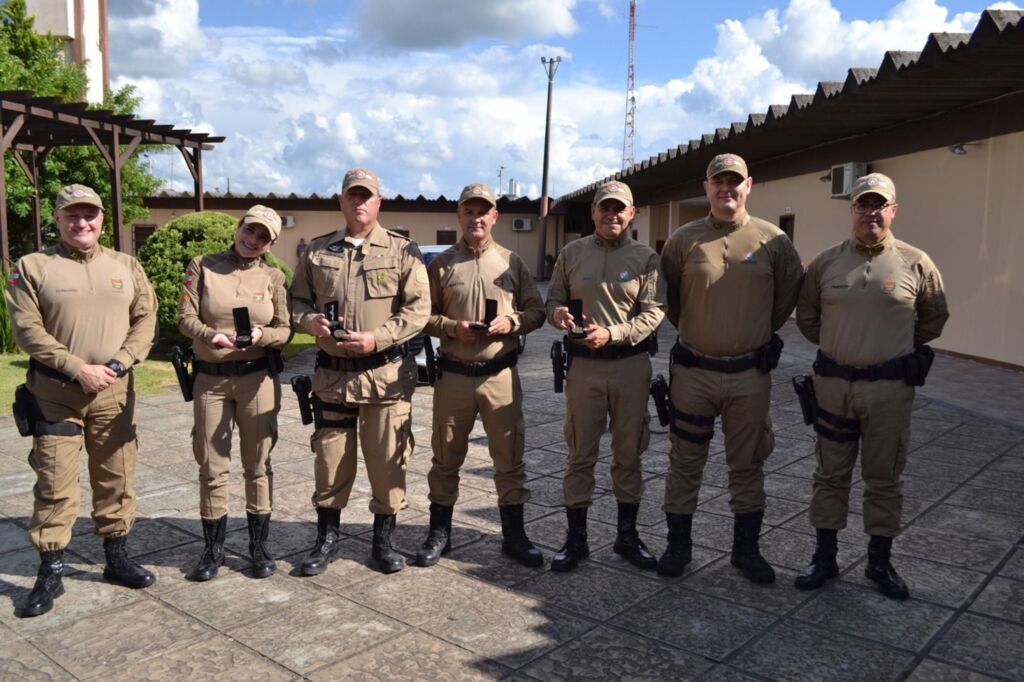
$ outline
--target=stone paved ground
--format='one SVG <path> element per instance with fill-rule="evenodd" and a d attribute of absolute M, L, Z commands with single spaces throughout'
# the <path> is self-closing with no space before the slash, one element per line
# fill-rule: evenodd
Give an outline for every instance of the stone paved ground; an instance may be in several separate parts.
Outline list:
<path fill-rule="evenodd" d="M 806 518 L 814 460 L 812 434 L 802 423 L 788 378 L 807 369 L 813 351 L 789 326 L 772 408 L 779 443 L 767 464 L 768 512 L 762 547 L 780 577 L 774 586 L 753 586 L 728 565 L 731 530 L 721 436 L 715 439 L 695 522 L 695 561 L 686 575 L 674 580 L 632 569 L 611 552 L 615 519 L 606 439 L 590 526 L 593 557 L 569 576 L 517 567 L 501 556 L 492 475 L 482 430 L 474 434 L 455 517 L 454 551 L 432 569 L 410 568 L 386 577 L 367 567 L 371 518 L 363 472 L 343 518 L 343 557 L 319 578 L 298 578 L 294 569 L 313 538 L 311 428 L 300 425 L 295 401 L 288 390 L 280 419 L 281 439 L 274 454 L 275 516 L 271 544 L 281 560 L 279 573 L 263 582 L 248 578 L 241 475 L 233 473 L 229 560 L 219 579 L 200 585 L 185 582 L 182 571 L 201 551 L 196 470 L 190 451 L 191 409 L 174 392 L 139 400 L 140 450 L 136 482 L 139 516 L 130 547 L 160 577 L 154 588 L 136 592 L 102 582 L 102 550 L 83 511 L 70 550 L 71 574 L 52 614 L 20 621 L 13 614 L 33 580 L 37 558 L 25 536 L 34 476 L 25 461 L 29 442 L 18 437 L 9 418 L 0 419 L 0 676 L 4 679 L 431 679 L 646 679 L 969 680 L 1024 679 L 1024 420 L 1016 420 L 1024 377 L 1007 371 L 978 383 L 986 368 L 940 357 L 944 390 L 921 392 L 915 412 L 913 446 L 906 472 L 906 531 L 896 544 L 896 564 L 911 585 L 912 599 L 901 604 L 883 598 L 862 578 L 866 541 L 855 515 L 840 536 L 842 579 L 813 594 L 796 591 L 791 581 L 812 553 L 813 537 Z M 549 557 L 562 541 L 565 521 L 558 502 L 565 452 L 561 431 L 563 399 L 553 394 L 547 354 L 553 330 L 532 334 L 521 368 L 526 400 L 529 533 Z M 418 446 L 409 467 L 409 508 L 399 516 L 398 546 L 410 554 L 426 531 L 431 389 L 416 392 L 414 420 Z M 657 554 L 664 548 L 665 523 L 660 509 L 669 441 L 659 429 L 645 458 L 646 491 L 640 517 L 644 539 Z M 968 404 L 957 389 L 957 375 L 973 387 Z M 668 369 L 664 350 L 655 371 Z M 83 500 L 89 499 L 83 459 Z M 664 328 L 662 349 L 672 341 Z"/>

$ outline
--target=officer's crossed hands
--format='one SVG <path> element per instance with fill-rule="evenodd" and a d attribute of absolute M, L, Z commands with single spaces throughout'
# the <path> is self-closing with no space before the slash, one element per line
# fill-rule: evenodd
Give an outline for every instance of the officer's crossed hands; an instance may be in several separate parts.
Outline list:
<path fill-rule="evenodd" d="M 481 328 L 484 324 L 478 321 L 464 320 L 458 321 L 455 328 L 455 338 L 461 342 L 470 344 L 478 342 L 484 336 L 491 337 L 512 333 L 512 320 L 507 316 L 498 316 L 485 328 Z"/>
<path fill-rule="evenodd" d="M 95 394 L 100 392 L 110 386 L 117 379 L 117 375 L 114 370 L 104 365 L 90 364 L 86 364 L 81 367 L 74 378 L 80 385 L 85 393 Z"/>
<path fill-rule="evenodd" d="M 346 340 L 337 343 L 337 348 L 361 355 L 366 355 L 376 351 L 376 340 L 371 332 L 361 331 L 347 331 Z M 317 338 L 329 337 L 331 333 L 330 325 L 325 315 L 320 313 L 312 317 L 306 324 L 306 331 Z M 345 318 L 339 317 L 338 323 L 343 323 Z"/>
<path fill-rule="evenodd" d="M 236 349 L 236 332 L 232 332 L 230 335 L 223 333 L 217 333 L 211 340 L 212 344 L 218 346 L 231 349 Z M 251 329 L 251 339 L 254 346 L 259 340 L 263 334 L 261 327 L 256 326 Z"/>
<path fill-rule="evenodd" d="M 588 321 L 587 316 L 584 314 L 581 324 L 586 335 L 578 340 L 584 345 L 594 350 L 598 349 L 606 345 L 610 340 L 610 333 L 608 329 Z M 566 331 L 572 330 L 576 325 L 576 320 L 565 305 L 555 309 L 553 317 L 557 327 Z"/>

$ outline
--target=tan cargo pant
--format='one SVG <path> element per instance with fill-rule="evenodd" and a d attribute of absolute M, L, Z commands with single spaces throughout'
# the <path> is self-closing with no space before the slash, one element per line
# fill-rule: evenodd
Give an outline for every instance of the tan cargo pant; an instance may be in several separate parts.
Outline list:
<path fill-rule="evenodd" d="M 846 527 L 851 479 L 860 447 L 862 476 L 865 486 L 863 497 L 863 528 L 868 535 L 896 537 L 901 529 L 902 495 L 901 474 L 905 466 L 910 435 L 911 415 L 915 390 L 900 380 L 859 381 L 851 382 L 840 378 L 815 376 L 814 383 L 818 406 L 837 416 L 859 421 L 860 439 L 841 443 L 818 434 L 816 451 L 817 461 L 810 511 L 810 522 L 814 528 L 841 529 Z M 836 429 L 822 421 L 823 426 Z"/>
<path fill-rule="evenodd" d="M 50 422 L 68 421 L 83 427 L 83 434 L 76 436 L 34 436 L 29 462 L 38 477 L 33 491 L 35 500 L 28 533 L 32 544 L 38 551 L 51 551 L 65 548 L 70 542 L 80 500 L 79 473 L 79 453 L 84 442 L 87 455 L 93 506 L 92 516 L 96 533 L 102 537 L 125 536 L 131 529 L 135 520 L 136 498 L 131 486 L 138 452 L 134 416 L 135 399 L 133 375 L 129 373 L 98 394 L 85 394 L 76 382 L 64 382 L 30 371 L 27 383 L 46 420 Z"/>
<path fill-rule="evenodd" d="M 245 483 L 246 512 L 262 514 L 272 511 L 272 472 L 270 455 L 277 441 L 277 416 L 280 409 L 281 393 L 279 380 L 263 371 L 235 377 L 217 376 L 197 372 L 193 389 L 194 403 L 193 453 L 199 468 L 200 496 L 200 513 L 203 519 L 216 520 L 229 512 L 229 468 L 233 429 L 237 424 L 240 456 Z"/>
<path fill-rule="evenodd" d="M 675 409 L 699 420 L 710 420 L 720 415 L 729 474 L 730 507 L 734 514 L 763 511 L 765 507 L 763 464 L 774 448 L 774 435 L 768 411 L 770 401 L 771 377 L 754 369 L 730 374 L 673 364 L 671 388 L 672 403 Z M 713 431 L 713 423 L 696 424 L 673 414 L 673 425 L 696 437 L 709 437 L 703 443 L 697 443 L 672 433 L 669 471 L 666 480 L 664 511 L 671 513 L 690 514 L 695 512 L 709 450 L 709 438 Z"/>
<path fill-rule="evenodd" d="M 641 354 L 618 360 L 574 358 L 565 383 L 566 413 L 564 432 L 569 452 L 568 465 L 563 478 L 564 504 L 568 507 L 589 507 L 595 484 L 594 469 L 599 456 L 599 442 L 610 423 L 612 456 L 611 473 L 614 494 L 618 501 L 633 504 L 640 503 L 643 490 L 641 459 L 649 444 L 649 424 L 648 399 L 652 371 L 649 356 Z"/>
<path fill-rule="evenodd" d="M 323 414 L 326 419 L 336 420 L 354 418 L 356 423 L 350 428 L 325 427 L 317 429 L 311 438 L 311 444 L 314 454 L 315 491 L 312 499 L 314 506 L 343 509 L 347 505 L 357 471 L 357 442 L 361 444 L 364 461 L 371 488 L 370 511 L 374 514 L 391 515 L 406 507 L 406 466 L 414 447 L 414 439 L 411 429 L 411 402 L 406 399 L 395 403 L 379 404 L 351 404 L 338 411 L 325 408 Z"/>
<path fill-rule="evenodd" d="M 529 498 L 529 492 L 525 487 L 526 473 L 523 461 L 525 428 L 522 410 L 522 391 L 516 368 L 508 368 L 490 377 L 469 377 L 448 371 L 435 383 L 433 406 L 432 464 L 428 477 L 430 502 L 453 507 L 458 497 L 459 473 L 467 453 L 469 436 L 479 413 L 488 439 L 488 449 L 494 465 L 494 480 L 500 506 L 524 504 Z"/>

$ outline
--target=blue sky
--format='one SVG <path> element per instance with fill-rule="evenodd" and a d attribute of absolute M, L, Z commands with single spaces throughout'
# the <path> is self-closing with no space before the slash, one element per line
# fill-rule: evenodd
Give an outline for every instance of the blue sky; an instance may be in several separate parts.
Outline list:
<path fill-rule="evenodd" d="M 255 193 L 332 193 L 346 168 L 364 164 L 380 173 L 386 194 L 450 196 L 474 180 L 495 183 L 499 165 L 534 197 L 539 193 L 546 81 L 539 59 L 543 54 L 564 56 L 556 78 L 552 150 L 552 194 L 556 196 L 613 173 L 620 166 L 625 97 L 628 1 L 622 0 L 267 0 L 111 0 L 111 66 L 115 85 L 134 84 L 144 99 L 143 115 L 227 136 L 228 140 L 205 158 L 208 187 Z M 671 0 L 639 1 L 636 56 L 638 161 L 791 97 L 796 92 L 812 92 L 818 80 L 843 80 L 849 66 L 877 66 L 886 49 L 920 50 L 931 31 L 971 31 L 988 3 L 959 0 L 904 0 L 900 1 L 796 0 L 718 3 Z M 187 189 L 187 174 L 173 155 L 156 159 L 156 169 L 172 188 Z"/>

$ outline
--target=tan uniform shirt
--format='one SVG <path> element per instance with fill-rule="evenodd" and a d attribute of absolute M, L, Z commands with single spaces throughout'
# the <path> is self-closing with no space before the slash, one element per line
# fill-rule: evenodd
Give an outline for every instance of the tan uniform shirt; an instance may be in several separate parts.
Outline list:
<path fill-rule="evenodd" d="M 852 238 L 826 250 L 815 257 L 808 269 L 797 306 L 797 324 L 807 339 L 820 346 L 822 351 L 841 364 L 863 367 L 879 364 L 912 352 L 915 345 L 927 343 L 940 335 L 948 316 L 947 304 L 939 271 L 925 252 L 896 239 L 891 233 L 876 247 L 867 247 Z"/>
<path fill-rule="evenodd" d="M 130 256 L 98 245 L 85 254 L 61 244 L 22 257 L 12 271 L 6 287 L 6 295 L 13 335 L 18 346 L 34 359 L 73 378 L 84 364 L 104 364 L 113 358 L 129 368 L 146 357 L 155 341 L 157 304 L 154 292 L 138 261 Z"/>
<path fill-rule="evenodd" d="M 518 255 L 489 239 L 477 252 L 461 240 L 457 244 L 435 257 L 428 269 L 432 308 L 426 332 L 441 339 L 441 349 L 448 357 L 467 362 L 486 361 L 509 352 L 516 352 L 516 336 L 531 332 L 543 325 L 545 314 L 544 303 L 540 296 L 534 278 Z M 476 343 L 468 344 L 455 339 L 455 327 L 460 320 L 482 321 L 485 314 L 485 302 L 488 298 L 497 300 L 497 315 L 509 317 L 512 324 L 512 334 L 493 337 L 482 336 Z"/>
<path fill-rule="evenodd" d="M 223 252 L 198 256 L 191 261 L 186 271 L 178 307 L 178 329 L 186 336 L 194 340 L 193 347 L 197 358 L 206 362 L 241 361 L 257 359 L 264 356 L 266 348 L 284 348 L 291 336 L 290 322 L 287 307 L 286 279 L 284 273 L 266 263 L 262 258 L 246 260 L 239 257 L 232 248 Z M 262 328 L 262 337 L 252 346 L 239 350 L 213 345 L 211 340 L 218 332 L 230 336 L 235 330 L 232 310 L 238 307 L 248 308 L 251 326 Z"/>
<path fill-rule="evenodd" d="M 429 280 L 419 250 L 411 240 L 375 224 L 361 245 L 355 245 L 344 228 L 312 240 L 297 267 L 291 290 L 290 308 L 292 324 L 295 329 L 304 331 L 306 323 L 333 301 L 338 301 L 344 329 L 373 332 L 377 353 L 407 341 L 422 330 L 430 314 Z M 342 389 L 332 392 L 346 402 L 371 402 L 394 399 L 397 394 L 392 385 L 396 380 L 396 369 L 391 364 L 368 372 L 346 373 Z M 330 355 L 342 357 L 357 357 L 339 348 L 331 337 L 317 338 L 319 348 Z"/>
<path fill-rule="evenodd" d="M 634 240 L 625 232 L 616 242 L 610 242 L 595 234 L 572 241 L 563 248 L 554 266 L 546 305 L 549 322 L 555 326 L 553 315 L 556 308 L 567 306 L 570 299 L 581 299 L 585 316 L 592 322 L 607 328 L 610 333 L 609 345 L 634 346 L 644 340 L 658 327 L 665 315 L 665 287 L 658 270 L 659 258 L 654 250 Z"/>
<path fill-rule="evenodd" d="M 682 343 L 703 355 L 730 357 L 747 354 L 764 345 L 789 317 L 796 303 L 803 269 L 799 256 L 789 238 L 776 226 L 748 214 L 736 222 L 719 221 L 710 215 L 682 226 L 668 240 L 662 252 L 662 268 L 669 293 L 668 304 L 669 319 L 677 328 Z"/>

